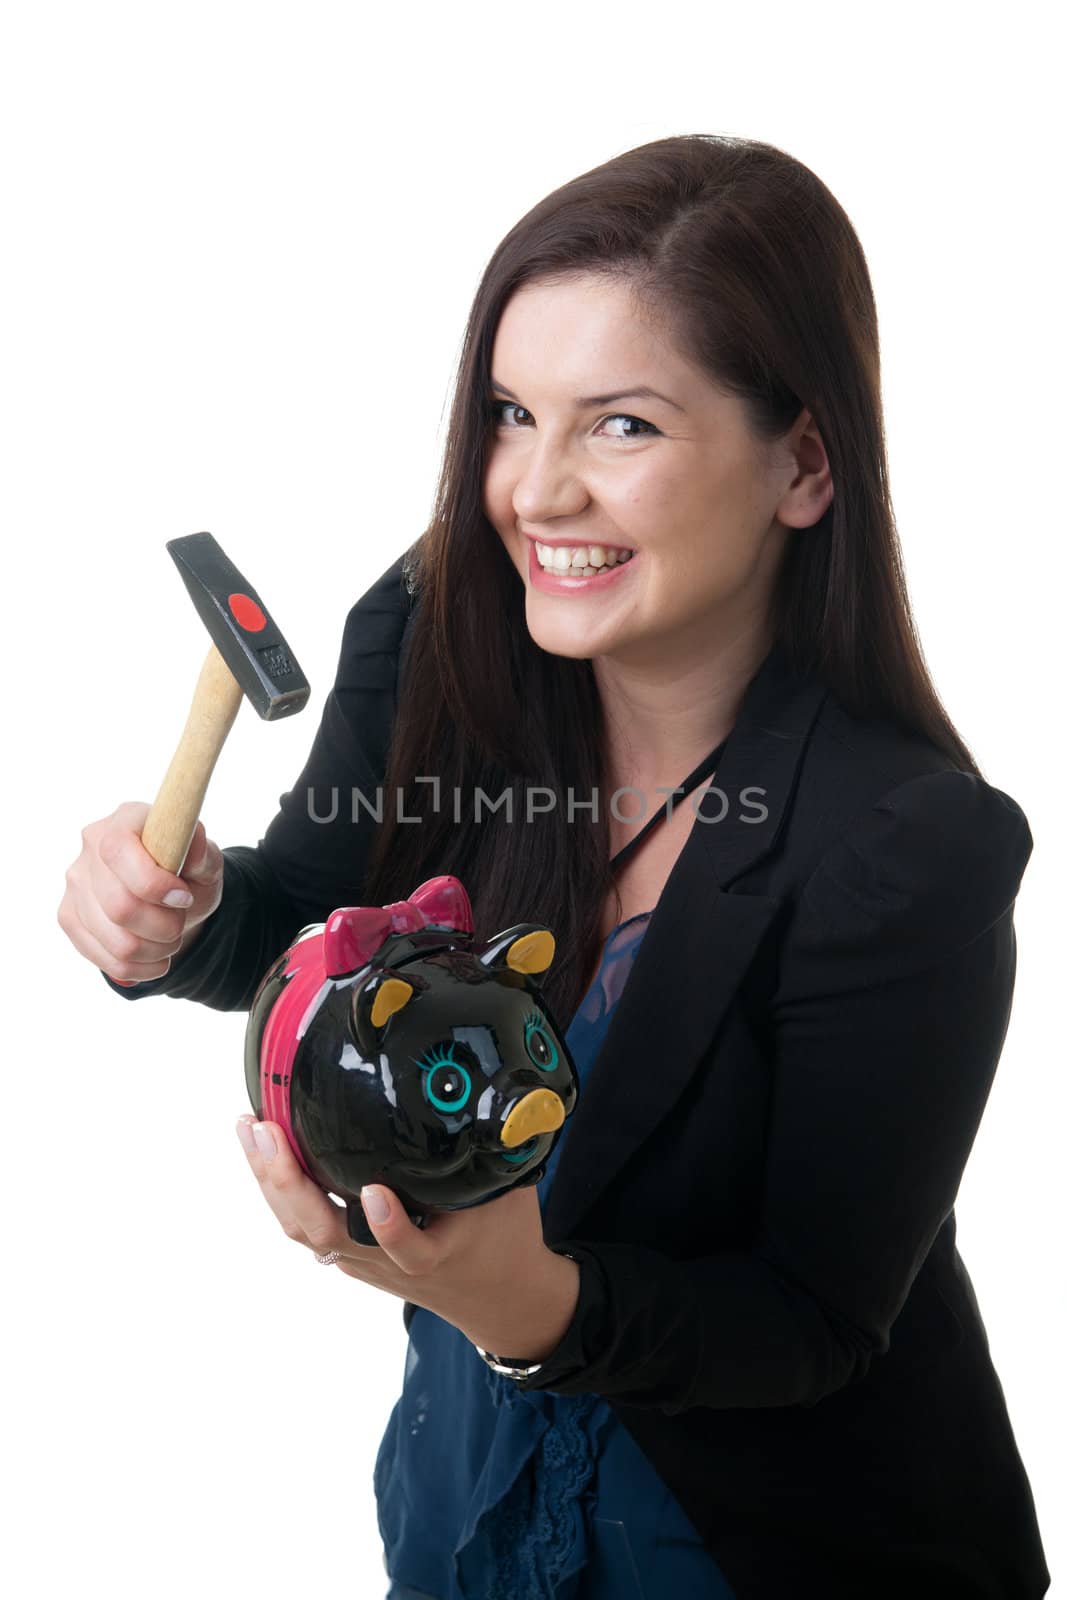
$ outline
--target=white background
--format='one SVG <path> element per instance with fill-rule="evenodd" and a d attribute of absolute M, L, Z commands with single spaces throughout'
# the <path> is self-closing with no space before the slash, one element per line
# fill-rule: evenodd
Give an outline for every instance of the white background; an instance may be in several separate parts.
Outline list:
<path fill-rule="evenodd" d="M 127 1006 L 71 948 L 54 919 L 81 826 L 128 798 L 151 799 L 177 739 L 206 643 L 163 543 L 209 528 L 275 611 L 314 686 L 306 714 L 271 727 L 242 710 L 207 799 L 205 823 L 220 844 L 255 843 L 302 764 L 334 669 L 346 609 L 427 523 L 462 324 L 484 265 L 502 234 L 548 190 L 618 152 L 670 133 L 727 131 L 776 142 L 815 169 L 847 208 L 867 252 L 879 302 L 893 488 L 917 619 L 936 684 L 989 779 L 1023 804 L 1037 841 L 1016 908 L 1020 963 L 1011 1031 L 958 1203 L 959 1230 L 1055 1571 L 1063 1553 L 1062 1413 L 1049 1402 L 1063 1368 L 1062 788 L 1053 778 L 1062 736 L 1062 261 L 1053 245 L 1062 161 L 1048 15 L 1040 5 L 883 7 L 653 4 L 407 7 L 387 22 L 355 4 L 36 4 L 8 9 L 0 43 L 3 250 L 2 453 L 6 650 L 8 1016 L 3 1140 L 7 1562 L 22 1600 L 105 1588 L 113 1596 L 326 1593 L 374 1598 L 386 1589 L 371 1491 L 372 1459 L 402 1377 L 401 1302 L 324 1270 L 281 1232 L 246 1166 L 232 1124 L 244 1109 L 242 1018 L 157 999 Z"/>

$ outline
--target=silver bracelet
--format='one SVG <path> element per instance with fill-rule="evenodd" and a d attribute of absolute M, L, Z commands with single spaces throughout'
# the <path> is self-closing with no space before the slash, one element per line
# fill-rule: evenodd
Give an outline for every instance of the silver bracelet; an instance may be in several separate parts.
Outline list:
<path fill-rule="evenodd" d="M 506 1363 L 497 1356 L 489 1353 L 476 1345 L 476 1351 L 492 1370 L 503 1376 L 518 1380 L 526 1378 L 540 1370 L 543 1364 L 540 1362 L 522 1365 Z"/>

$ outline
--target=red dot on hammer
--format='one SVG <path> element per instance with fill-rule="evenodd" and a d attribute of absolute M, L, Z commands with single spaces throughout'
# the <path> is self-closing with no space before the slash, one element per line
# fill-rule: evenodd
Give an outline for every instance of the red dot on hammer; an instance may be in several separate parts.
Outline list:
<path fill-rule="evenodd" d="M 258 605 L 247 594 L 235 593 L 228 597 L 229 608 L 237 623 L 245 630 L 251 632 L 261 631 L 266 625 L 267 619 Z"/>

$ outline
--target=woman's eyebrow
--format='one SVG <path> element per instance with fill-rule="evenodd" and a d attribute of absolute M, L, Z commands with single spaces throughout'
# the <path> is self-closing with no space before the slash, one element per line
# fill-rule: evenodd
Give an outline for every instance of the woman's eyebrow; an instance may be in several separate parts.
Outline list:
<path fill-rule="evenodd" d="M 655 398 L 680 411 L 685 411 L 683 407 L 677 402 L 648 386 L 637 386 L 632 388 L 596 396 L 578 397 L 574 402 L 577 407 L 588 408 L 599 406 L 623 399 L 638 398 Z M 504 396 L 514 401 L 518 401 L 518 396 L 496 380 L 490 379 L 492 387 Z"/>

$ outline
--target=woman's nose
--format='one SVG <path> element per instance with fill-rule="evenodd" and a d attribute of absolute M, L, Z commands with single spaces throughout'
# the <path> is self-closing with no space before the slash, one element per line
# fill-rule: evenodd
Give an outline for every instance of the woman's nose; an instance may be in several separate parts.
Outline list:
<path fill-rule="evenodd" d="M 541 440 L 524 457 L 512 493 L 512 503 L 518 519 L 533 526 L 561 516 L 574 516 L 588 505 L 589 493 L 566 448 Z"/>

